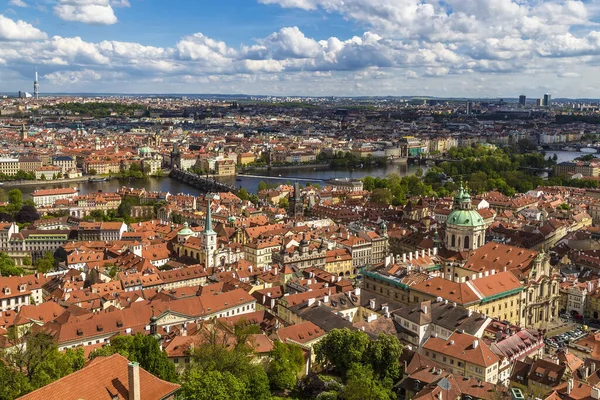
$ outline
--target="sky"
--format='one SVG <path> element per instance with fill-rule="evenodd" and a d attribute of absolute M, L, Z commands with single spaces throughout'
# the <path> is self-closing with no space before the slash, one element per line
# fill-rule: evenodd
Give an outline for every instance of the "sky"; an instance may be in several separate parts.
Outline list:
<path fill-rule="evenodd" d="M 517 97 L 520 93 L 536 99 L 550 92 L 553 97 L 600 98 L 600 0 L 217 0 L 0 0 L 0 92 L 33 91 L 33 78 L 37 67 L 41 93 L 206 93 L 293 96 L 364 96 Z"/>

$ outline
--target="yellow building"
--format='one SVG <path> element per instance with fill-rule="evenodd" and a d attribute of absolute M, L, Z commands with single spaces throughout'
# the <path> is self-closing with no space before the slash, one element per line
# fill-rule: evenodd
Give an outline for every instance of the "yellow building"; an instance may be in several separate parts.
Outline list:
<path fill-rule="evenodd" d="M 454 333 L 446 340 L 436 337 L 430 337 L 424 345 L 423 350 L 426 356 L 443 366 L 445 370 L 452 373 L 457 376 L 461 375 L 465 377 L 479 379 L 489 383 L 496 384 L 499 379 L 499 370 L 500 360 L 496 354 L 480 339 L 474 336 L 462 333 Z"/>
<path fill-rule="evenodd" d="M 410 287 L 410 301 L 412 305 L 428 300 L 434 300 L 440 297 L 468 309 L 482 313 L 491 318 L 496 318 L 509 321 L 515 324 L 519 323 L 521 312 L 521 295 L 523 287 L 516 277 L 509 270 L 466 282 L 454 282 L 438 276 Z"/>
<path fill-rule="evenodd" d="M 339 248 L 341 249 L 328 250 L 326 253 L 326 262 L 324 268 L 324 270 L 330 273 L 335 274 L 339 276 L 350 276 L 353 272 L 352 256 L 350 252 L 345 248 Z"/>

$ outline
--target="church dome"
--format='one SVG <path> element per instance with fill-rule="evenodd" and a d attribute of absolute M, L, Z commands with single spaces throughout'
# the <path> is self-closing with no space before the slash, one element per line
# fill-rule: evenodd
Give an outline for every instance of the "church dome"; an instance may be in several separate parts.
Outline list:
<path fill-rule="evenodd" d="M 447 221 L 447 225 L 464 226 L 475 227 L 484 225 L 483 219 L 478 212 L 473 210 L 469 210 L 455 209 L 449 215 Z"/>
<path fill-rule="evenodd" d="M 193 236 L 194 234 L 194 233 L 189 227 L 187 222 L 184 223 L 184 228 L 180 230 L 177 234 L 180 237 L 186 237 Z"/>

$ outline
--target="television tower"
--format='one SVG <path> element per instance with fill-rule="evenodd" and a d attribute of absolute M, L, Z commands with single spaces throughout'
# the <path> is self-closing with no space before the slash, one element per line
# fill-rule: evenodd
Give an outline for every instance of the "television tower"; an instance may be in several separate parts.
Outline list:
<path fill-rule="evenodd" d="M 35 73 L 34 88 L 34 97 L 37 101 L 38 100 L 39 94 L 39 87 L 38 76 L 37 67 Z"/>

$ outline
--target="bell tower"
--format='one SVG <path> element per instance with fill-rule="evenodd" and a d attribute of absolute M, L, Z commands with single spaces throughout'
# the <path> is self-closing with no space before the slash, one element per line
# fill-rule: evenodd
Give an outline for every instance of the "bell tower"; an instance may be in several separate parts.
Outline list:
<path fill-rule="evenodd" d="M 201 247 L 204 254 L 204 260 L 206 268 L 211 268 L 215 266 L 215 252 L 217 248 L 217 233 L 213 229 L 212 225 L 211 204 L 211 200 L 215 198 L 214 194 L 206 194 L 207 203 L 207 207 L 204 231 L 201 234 Z"/>

